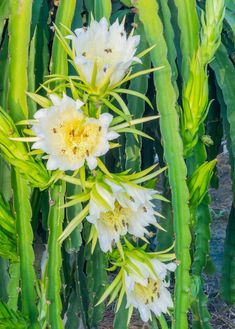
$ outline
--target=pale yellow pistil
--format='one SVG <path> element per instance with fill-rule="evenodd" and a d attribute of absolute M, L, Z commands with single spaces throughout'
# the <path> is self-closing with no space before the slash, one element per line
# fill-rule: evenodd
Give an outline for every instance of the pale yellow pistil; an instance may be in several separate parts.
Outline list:
<path fill-rule="evenodd" d="M 137 298 L 143 300 L 144 304 L 146 305 L 152 303 L 157 299 L 159 299 L 160 295 L 160 289 L 159 282 L 150 278 L 149 277 L 147 286 L 144 286 L 138 283 L 135 283 L 134 288 L 135 293 L 137 296 Z"/>
<path fill-rule="evenodd" d="M 116 200 L 115 202 L 115 207 L 113 211 L 103 212 L 101 214 L 99 219 L 106 223 L 105 224 L 110 226 L 114 228 L 116 232 L 117 232 L 123 228 L 128 227 L 128 217 L 130 216 L 131 212 L 132 211 L 128 208 L 123 208 Z"/>
<path fill-rule="evenodd" d="M 52 130 L 53 134 L 60 136 L 63 142 L 60 146 L 61 148 L 60 150 L 61 154 L 65 154 L 80 161 L 89 156 L 93 154 L 96 148 L 100 141 L 102 134 L 102 128 L 96 123 L 91 123 L 83 124 L 83 120 L 72 120 L 65 122 L 59 126 L 53 128 Z"/>

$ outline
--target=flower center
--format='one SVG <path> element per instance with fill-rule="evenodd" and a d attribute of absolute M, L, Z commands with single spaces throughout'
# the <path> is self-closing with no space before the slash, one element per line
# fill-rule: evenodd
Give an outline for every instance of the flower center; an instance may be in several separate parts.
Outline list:
<path fill-rule="evenodd" d="M 123 60 L 123 53 L 122 51 L 118 51 L 113 47 L 103 47 L 105 48 L 95 49 L 91 48 L 81 53 L 82 56 L 91 61 L 97 65 L 97 69 L 99 70 L 103 67 L 104 74 L 109 68 L 110 68 Z"/>
<path fill-rule="evenodd" d="M 146 305 L 152 303 L 157 299 L 159 299 L 160 295 L 160 286 L 158 281 L 150 278 L 148 278 L 148 282 L 147 286 L 144 286 L 138 283 L 135 283 L 134 287 L 134 291 L 138 299 L 142 300 Z"/>
<path fill-rule="evenodd" d="M 57 137 L 59 137 L 62 142 L 60 146 L 60 153 L 65 154 L 74 158 L 81 160 L 93 154 L 96 148 L 100 141 L 102 134 L 102 128 L 96 123 L 91 123 L 83 124 L 83 122 L 80 118 L 80 120 L 74 120 L 67 121 L 52 129 L 53 134 Z"/>
<path fill-rule="evenodd" d="M 114 227 L 115 231 L 118 232 L 119 230 L 128 226 L 128 217 L 129 217 L 131 213 L 131 209 L 127 208 L 123 208 L 116 200 L 115 203 L 115 207 L 113 211 L 103 212 L 102 212 L 100 216 L 100 220 L 102 220 L 107 225 Z"/>

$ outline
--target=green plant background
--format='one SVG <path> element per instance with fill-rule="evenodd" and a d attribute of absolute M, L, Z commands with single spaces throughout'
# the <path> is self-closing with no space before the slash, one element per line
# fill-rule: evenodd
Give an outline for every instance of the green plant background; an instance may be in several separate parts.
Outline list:
<path fill-rule="evenodd" d="M 156 46 L 135 69 L 165 66 L 162 71 L 132 80 L 127 87 L 147 95 L 151 99 L 155 114 L 160 114 L 159 122 L 152 122 L 140 127 L 155 138 L 155 142 L 143 139 L 138 141 L 130 134 L 122 137 L 120 150 L 112 152 L 105 160 L 110 169 L 121 170 L 129 169 L 136 171 L 152 165 L 157 156 L 161 166 L 169 165 L 164 178 L 164 195 L 171 199 L 171 203 L 161 205 L 166 216 L 165 226 L 168 234 L 157 233 L 157 246 L 153 242 L 153 248 L 168 247 L 175 238 L 176 257 L 180 264 L 175 275 L 175 308 L 171 319 L 162 317 L 152 322 L 153 327 L 183 329 L 188 328 L 187 310 L 191 309 L 193 315 L 192 328 L 211 328 L 204 290 L 202 274 L 209 262 L 210 218 L 208 189 L 209 179 L 202 193 L 197 183 L 198 176 L 193 176 L 199 167 L 217 156 L 222 136 L 226 138 L 230 159 L 233 187 L 235 193 L 234 159 L 235 155 L 235 48 L 235 0 L 226 0 L 222 34 L 222 42 L 216 51 L 202 66 L 201 76 L 191 75 L 190 64 L 202 42 L 200 32 L 202 27 L 201 14 L 205 9 L 206 0 L 140 0 L 136 1 L 84 0 L 62 0 L 58 1 L 40 0 L 0 0 L 0 105 L 15 122 L 32 117 L 37 109 L 36 104 L 26 96 L 26 91 L 34 92 L 50 73 L 67 74 L 72 72 L 72 68 L 68 65 L 67 56 L 54 34 L 53 21 L 58 27 L 63 24 L 72 29 L 89 23 L 92 15 L 98 20 L 104 16 L 112 22 L 126 18 L 126 28 L 129 32 L 134 25 L 135 33 L 141 35 L 140 52 L 150 46 Z M 104 303 L 95 306 L 109 282 L 106 271 L 107 259 L 97 246 L 92 256 L 89 245 L 83 243 L 90 231 L 87 223 L 83 229 L 80 224 L 61 248 L 56 242 L 64 227 L 81 209 L 80 203 L 64 211 L 60 206 L 64 201 L 64 197 L 80 192 L 78 188 L 69 184 L 59 183 L 44 191 L 32 187 L 19 170 L 12 167 L 1 157 L 0 162 L 0 319 L 0 328 L 46 328 L 45 318 L 51 328 L 77 329 L 81 324 L 85 328 L 97 328 L 105 309 Z M 203 88 L 202 97 L 207 105 L 214 99 L 209 112 L 196 126 L 196 138 L 189 154 L 181 118 L 187 101 L 192 95 L 192 85 L 197 82 L 196 90 L 203 85 L 214 88 L 214 95 L 208 94 Z M 233 201 L 229 218 L 225 243 L 221 295 L 228 304 L 235 305 L 235 214 Z M 49 261 L 46 277 L 34 265 L 36 248 L 35 239 L 44 244 L 48 241 L 48 253 Z M 136 118 L 151 113 L 150 107 L 140 98 L 122 95 L 131 112 Z M 127 312 L 124 301 L 114 320 L 114 329 L 127 328 Z M 217 120 L 219 129 L 209 130 L 205 122 Z M 212 38 L 210 49 L 219 41 Z M 213 172 L 208 170 L 205 175 L 211 178 Z M 42 88 L 38 94 L 46 95 Z M 198 202 L 198 194 L 204 196 Z M 212 33 L 220 35 L 220 30 Z M 215 144 L 210 147 L 211 139 Z M 219 22 L 212 22 L 216 27 Z M 67 322 L 61 321 L 66 316 Z"/>

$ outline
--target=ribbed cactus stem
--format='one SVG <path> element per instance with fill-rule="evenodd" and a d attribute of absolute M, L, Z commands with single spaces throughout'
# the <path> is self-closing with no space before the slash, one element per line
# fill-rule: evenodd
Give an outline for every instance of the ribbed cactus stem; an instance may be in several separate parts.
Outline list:
<path fill-rule="evenodd" d="M 176 274 L 175 309 L 175 317 L 174 328 L 181 329 L 188 328 L 187 313 L 189 305 L 190 278 L 189 274 L 190 262 L 190 257 L 189 250 L 191 239 L 189 228 L 188 189 L 186 183 L 186 168 L 183 157 L 183 148 L 182 141 L 179 134 L 179 120 L 176 109 L 176 95 L 171 80 L 171 69 L 167 57 L 167 48 L 163 33 L 163 29 L 161 21 L 158 15 L 158 6 L 156 0 L 150 0 L 147 2 L 143 0 L 136 0 L 136 6 L 139 10 L 140 19 L 143 23 L 148 41 L 150 46 L 158 44 L 151 52 L 151 56 L 154 66 L 163 66 L 164 69 L 154 74 L 154 81 L 157 92 L 157 106 L 161 116 L 160 123 L 161 130 L 164 147 L 164 153 L 169 171 L 169 179 L 172 192 L 172 197 L 174 217 L 174 226 L 176 237 L 176 256 L 180 264 L 177 269 Z"/>
<path fill-rule="evenodd" d="M 61 246 L 58 239 L 62 232 L 62 226 L 64 215 L 64 209 L 59 208 L 64 204 L 65 182 L 59 182 L 50 188 L 50 192 L 49 205 L 50 207 L 48 219 L 48 228 L 49 232 L 48 243 L 48 268 L 47 273 L 46 294 L 48 309 L 48 321 L 50 328 L 55 329 L 62 329 L 63 325 L 61 317 L 62 306 L 61 302 L 60 293 L 61 284 L 60 271 L 62 263 Z"/>
<path fill-rule="evenodd" d="M 32 0 L 22 0 L 20 1 L 10 1 L 9 36 L 9 87 L 8 102 L 9 112 L 14 121 L 25 119 L 28 117 L 28 112 L 26 96 L 27 86 L 28 47 L 30 38 L 30 28 L 32 5 Z M 14 207 L 16 218 L 16 226 L 18 241 L 18 250 L 20 261 L 20 283 L 22 303 L 23 313 L 29 318 L 30 324 L 30 328 L 38 328 L 37 319 L 37 310 L 36 303 L 35 282 L 36 278 L 33 266 L 34 260 L 34 252 L 32 247 L 33 235 L 31 225 L 31 215 L 30 198 L 31 192 L 27 181 L 22 177 L 18 171 L 13 169 L 12 172 L 12 183 L 14 202 Z"/>

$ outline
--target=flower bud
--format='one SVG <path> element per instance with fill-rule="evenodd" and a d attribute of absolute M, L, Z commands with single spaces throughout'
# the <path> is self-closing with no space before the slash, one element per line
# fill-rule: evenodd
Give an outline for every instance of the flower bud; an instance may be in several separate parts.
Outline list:
<path fill-rule="evenodd" d="M 190 203 L 191 208 L 196 208 L 202 201 L 204 197 L 207 192 L 209 184 L 213 174 L 213 170 L 216 164 L 217 160 L 216 159 L 209 162 L 204 163 L 198 168 L 197 169 L 189 179 L 188 181 L 188 185 L 190 197 L 189 199 Z"/>

